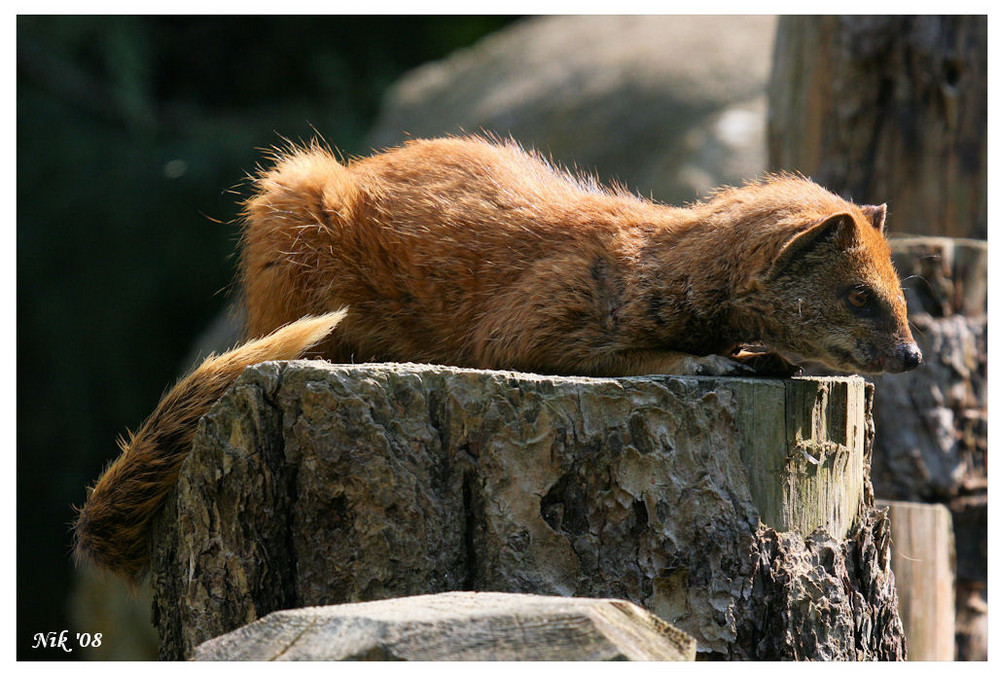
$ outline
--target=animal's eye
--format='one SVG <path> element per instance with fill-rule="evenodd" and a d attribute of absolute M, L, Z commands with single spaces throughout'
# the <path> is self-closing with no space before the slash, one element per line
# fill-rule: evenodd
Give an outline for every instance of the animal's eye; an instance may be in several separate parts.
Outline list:
<path fill-rule="evenodd" d="M 865 289 L 861 288 L 851 289 L 847 296 L 848 301 L 854 308 L 863 308 L 867 306 L 870 300 L 870 293 Z"/>
<path fill-rule="evenodd" d="M 848 310 L 852 312 L 859 317 L 870 317 L 882 314 L 885 311 L 879 297 L 869 285 L 859 283 L 842 288 L 838 294 Z"/>

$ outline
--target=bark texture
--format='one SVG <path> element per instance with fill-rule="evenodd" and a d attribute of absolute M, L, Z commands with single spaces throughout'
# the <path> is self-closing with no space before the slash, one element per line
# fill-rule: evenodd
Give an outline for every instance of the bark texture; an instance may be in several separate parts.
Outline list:
<path fill-rule="evenodd" d="M 890 228 L 899 232 L 981 238 L 986 238 L 986 62 L 986 16 L 803 16 L 781 18 L 777 32 L 771 83 L 768 143 L 771 168 L 801 172 L 858 203 L 889 203 Z"/>
<path fill-rule="evenodd" d="M 655 377 L 611 379 L 565 378 L 415 365 L 335 366 L 318 362 L 294 362 L 251 367 L 202 422 L 197 441 L 156 535 L 154 567 L 155 613 L 164 658 L 189 658 L 197 644 L 280 609 L 465 590 L 619 598 L 639 604 L 693 636 L 704 656 L 737 659 L 901 659 L 904 647 L 887 555 L 885 514 L 875 510 L 867 470 L 871 450 L 870 391 L 858 377 L 773 380 Z M 815 500 L 839 499 L 843 513 L 814 530 L 778 532 L 762 519 L 742 455 L 778 436 L 786 460 L 775 483 L 818 491 Z M 833 476 L 849 475 L 860 466 L 854 499 L 819 489 Z M 845 413 L 849 400 L 863 412 L 852 418 Z"/>
<path fill-rule="evenodd" d="M 695 659 L 695 643 L 691 637 L 635 605 L 619 600 L 546 597 L 522 594 L 455 592 L 360 603 L 278 611 L 235 631 L 203 643 L 196 649 L 195 660 L 370 660 L 415 661 L 470 660 L 591 661 L 623 660 L 690 661 Z"/>

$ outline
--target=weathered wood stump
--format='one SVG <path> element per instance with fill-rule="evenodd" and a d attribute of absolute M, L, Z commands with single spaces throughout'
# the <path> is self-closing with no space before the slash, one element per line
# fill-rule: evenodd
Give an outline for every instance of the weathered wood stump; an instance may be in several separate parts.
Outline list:
<path fill-rule="evenodd" d="M 206 417 L 154 539 L 154 611 L 164 659 L 191 657 L 197 644 L 280 609 L 465 590 L 614 598 L 632 601 L 695 637 L 704 656 L 737 659 L 897 659 L 905 655 L 896 596 L 887 560 L 888 521 L 874 505 L 867 473 L 873 432 L 870 415 L 871 389 L 860 378 L 740 379 L 661 376 L 613 379 L 568 378 L 414 365 L 336 366 L 319 362 L 265 363 L 248 370 Z"/>
<path fill-rule="evenodd" d="M 987 484 L 987 274 L 987 242 L 927 236 L 892 238 L 894 264 L 907 281 L 907 299 L 914 335 L 925 356 L 924 366 L 912 372 L 878 379 L 874 415 L 879 433 L 873 465 L 873 481 L 879 498 L 907 501 L 947 502 L 981 492 L 985 499 Z M 985 558 L 976 563 L 985 566 Z"/>
<path fill-rule="evenodd" d="M 369 602 L 278 611 L 240 629 L 205 642 L 196 649 L 195 660 L 395 660 L 418 661 L 471 660 L 592 661 L 621 660 L 694 661 L 695 640 L 645 610 L 622 600 L 547 597 L 521 594 L 456 592 Z"/>

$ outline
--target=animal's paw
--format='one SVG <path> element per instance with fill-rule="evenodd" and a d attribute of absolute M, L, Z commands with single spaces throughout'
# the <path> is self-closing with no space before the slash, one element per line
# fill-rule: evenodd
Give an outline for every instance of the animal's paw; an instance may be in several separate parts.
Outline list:
<path fill-rule="evenodd" d="M 764 352 L 760 353 L 742 352 L 732 357 L 739 362 L 751 368 L 757 376 L 786 378 L 802 373 L 802 368 L 790 362 L 776 352 Z"/>
<path fill-rule="evenodd" d="M 744 376 L 756 374 L 753 368 L 740 362 L 721 355 L 714 354 L 701 357 L 685 357 L 683 364 L 683 374 L 687 375 L 710 376 Z"/>

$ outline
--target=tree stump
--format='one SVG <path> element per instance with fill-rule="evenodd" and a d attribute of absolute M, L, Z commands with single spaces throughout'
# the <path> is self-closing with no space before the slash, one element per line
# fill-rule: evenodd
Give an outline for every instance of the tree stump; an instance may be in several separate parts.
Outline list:
<path fill-rule="evenodd" d="M 872 470 L 876 494 L 881 498 L 905 501 L 949 502 L 976 493 L 987 493 L 987 381 L 986 242 L 932 237 L 907 237 L 892 240 L 894 263 L 902 276 L 910 279 L 906 293 L 914 335 L 925 356 L 924 366 L 909 373 L 879 378 L 876 382 L 875 420 L 879 433 Z"/>
<path fill-rule="evenodd" d="M 802 171 L 820 183 L 860 203 L 889 203 L 890 227 L 907 233 L 986 238 L 986 53 L 986 16 L 782 16 L 776 38 L 771 83 L 768 143 L 772 170 Z"/>
<path fill-rule="evenodd" d="M 590 661 L 624 660 L 691 661 L 695 656 L 695 640 L 646 611 L 621 600 L 546 597 L 521 594 L 457 592 L 369 602 L 278 611 L 235 631 L 208 641 L 196 648 L 195 660 L 257 661 L 266 660 L 366 660 L 417 661 L 471 660 Z"/>
<path fill-rule="evenodd" d="M 247 370 L 200 424 L 195 445 L 154 536 L 154 613 L 164 658 L 188 658 L 199 643 L 281 609 L 465 590 L 617 598 L 636 603 L 694 637 L 703 656 L 734 659 L 899 659 L 905 652 L 887 551 L 888 526 L 884 513 L 875 509 L 868 474 L 872 436 L 870 387 L 857 377 L 780 380 L 662 376 L 612 379 L 557 377 L 407 364 L 333 365 L 320 362 L 265 363 Z"/>

